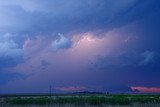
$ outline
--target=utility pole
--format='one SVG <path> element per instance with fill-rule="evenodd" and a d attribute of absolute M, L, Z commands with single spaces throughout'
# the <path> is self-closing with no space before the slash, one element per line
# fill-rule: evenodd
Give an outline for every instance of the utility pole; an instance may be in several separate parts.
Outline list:
<path fill-rule="evenodd" d="M 51 98 L 52 95 L 52 86 L 50 85 L 49 90 L 49 94 Z"/>

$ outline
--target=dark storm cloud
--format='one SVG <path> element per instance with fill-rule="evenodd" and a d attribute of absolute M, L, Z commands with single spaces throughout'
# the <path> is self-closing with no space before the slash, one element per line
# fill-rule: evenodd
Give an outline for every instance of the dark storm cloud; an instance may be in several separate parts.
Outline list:
<path fill-rule="evenodd" d="M 122 69 L 126 67 L 135 68 L 147 67 L 152 66 L 153 68 L 158 66 L 157 65 L 159 62 L 160 64 L 160 56 L 159 56 L 160 54 L 152 51 L 145 51 L 141 53 L 135 52 L 123 52 L 109 55 L 105 56 L 97 56 L 95 61 L 91 62 L 93 61 L 90 62 L 91 66 L 100 70 L 114 69 L 118 69 L 120 68 Z"/>
<path fill-rule="evenodd" d="M 40 92 L 48 92 L 48 86 L 53 83 L 56 86 L 62 86 L 62 88 L 69 87 L 69 89 L 73 89 L 77 86 L 82 87 L 88 87 L 87 89 L 95 91 L 107 90 L 112 91 L 120 90 L 124 92 L 132 90 L 128 86 L 160 86 L 159 78 L 160 72 L 159 73 L 160 57 L 159 39 L 160 31 L 159 32 L 160 24 L 160 1 L 156 0 L 0 0 L 0 52 L 0 78 L 3 78 L 0 84 L 6 84 L 9 80 L 11 82 L 8 86 L 1 88 L 5 93 L 7 88 L 10 92 Z M 84 38 L 81 42 L 83 45 L 74 51 L 62 51 L 65 53 L 55 53 L 49 50 L 67 49 L 72 47 L 72 43 L 70 39 L 73 32 L 75 34 L 82 34 L 85 32 L 89 32 L 96 36 L 104 36 L 103 34 L 109 31 L 116 32 L 117 28 L 121 30 L 117 33 L 119 37 L 117 41 L 103 41 L 106 42 L 113 42 L 112 46 L 104 46 L 102 42 L 98 48 L 94 48 L 96 44 L 96 40 L 99 41 L 99 39 L 93 38 L 93 46 L 90 38 Z M 1 68 L 5 69 L 16 66 L 19 64 L 17 68 L 15 68 L 16 72 L 32 74 L 35 75 L 29 75 L 25 80 L 21 79 L 15 81 L 11 81 L 16 79 L 18 74 L 11 73 L 6 70 L 6 72 L 2 72 Z M 25 54 L 26 56 L 25 63 L 21 63 Z M 111 47 L 114 54 L 108 54 Z M 58 38 L 58 33 L 63 33 L 64 35 Z M 91 60 L 89 66 L 86 64 L 88 59 Z M 109 33 L 110 38 L 114 36 L 114 33 Z M 131 42 L 136 37 L 138 42 Z M 91 48 L 95 49 L 91 55 Z M 123 34 L 127 37 L 128 38 L 124 38 Z M 6 34 L 10 34 L 7 36 L 3 36 Z M 100 56 L 93 56 L 96 55 L 100 54 Z M 120 42 L 122 39 L 124 43 Z M 41 72 L 41 70 L 45 71 L 47 72 Z M 47 90 L 43 91 L 45 87 Z M 13 85 L 15 88 L 12 90 Z M 135 36 L 131 37 L 131 35 Z"/>
<path fill-rule="evenodd" d="M 0 85 L 4 84 L 12 80 L 14 80 L 18 78 L 21 78 L 23 76 L 17 73 L 9 72 L 3 72 L 5 71 L 1 72 L 3 71 L 0 72 L 1 76 L 0 74 L 1 81 L 0 79 Z"/>
<path fill-rule="evenodd" d="M 109 75 L 113 78 L 115 79 L 111 81 L 117 81 L 115 82 L 121 81 L 121 85 L 122 83 L 123 85 L 125 84 L 128 86 L 137 85 L 135 86 L 159 87 L 160 83 L 159 84 L 159 79 L 160 71 L 159 73 L 160 56 L 159 56 L 160 54 L 152 51 L 145 51 L 141 53 L 127 53 L 111 55 L 107 56 L 98 56 L 96 60 L 94 60 L 96 61 L 91 63 L 92 69 L 91 69 L 92 71 L 101 72 L 106 72 L 106 76 L 107 74 Z M 110 80 L 106 79 L 106 80 L 110 81 L 111 79 Z M 118 83 L 116 86 L 120 83 Z"/>
<path fill-rule="evenodd" d="M 101 1 L 93 0 L 81 0 L 83 1 L 75 0 L 68 0 L 70 1 L 62 0 L 61 1 L 53 0 L 40 1 L 35 0 L 31 1 L 25 0 L 24 1 L 16 0 L 16 2 L 12 1 L 4 1 L 2 0 L 2 3 L 0 7 L 1 8 L 1 12 L 0 19 L 4 19 L 2 20 L 0 28 L 1 28 L 1 32 L 28 33 L 35 33 L 39 32 L 48 33 L 58 33 L 60 32 L 65 33 L 72 32 L 76 31 L 81 32 L 91 31 L 104 29 L 105 31 L 113 28 L 121 26 L 145 16 L 146 15 L 150 13 L 159 9 L 159 3 L 155 0 L 151 1 L 147 1 L 141 0 L 143 1 L 131 0 L 115 0 L 117 1 L 109 0 L 99 0 Z"/>
<path fill-rule="evenodd" d="M 1 35 L 0 38 L 0 70 L 1 68 L 12 67 L 16 65 L 19 63 L 20 63 L 24 60 L 22 59 L 23 57 L 23 49 L 19 47 L 19 46 L 12 37 L 14 37 L 14 35 L 10 34 L 4 34 L 6 35 Z"/>

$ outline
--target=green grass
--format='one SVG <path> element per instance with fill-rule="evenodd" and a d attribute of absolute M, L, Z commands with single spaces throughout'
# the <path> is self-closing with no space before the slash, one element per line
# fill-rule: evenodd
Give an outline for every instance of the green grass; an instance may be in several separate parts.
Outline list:
<path fill-rule="evenodd" d="M 41 105 L 48 104 L 68 104 L 66 103 L 75 104 L 91 104 L 95 105 L 102 104 L 118 104 L 125 105 L 133 103 L 160 103 L 160 95 L 62 95 L 60 96 L 54 96 L 50 97 L 45 96 L 27 97 L 12 97 L 4 98 L 3 103 L 10 104 L 37 104 Z"/>

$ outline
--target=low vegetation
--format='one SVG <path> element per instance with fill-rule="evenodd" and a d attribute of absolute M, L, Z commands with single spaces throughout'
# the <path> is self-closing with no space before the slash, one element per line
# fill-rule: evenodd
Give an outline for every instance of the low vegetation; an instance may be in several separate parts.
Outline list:
<path fill-rule="evenodd" d="M 3 101 L 1 100 L 1 103 L 10 104 L 37 104 L 41 105 L 48 104 L 65 104 L 69 103 L 74 104 L 91 104 L 95 105 L 100 104 L 120 104 L 125 105 L 133 103 L 160 103 L 160 95 L 60 95 L 62 96 L 57 95 L 55 96 L 31 96 L 23 97 L 25 96 L 14 97 L 10 97 L 0 98 L 0 99 L 3 99 Z"/>

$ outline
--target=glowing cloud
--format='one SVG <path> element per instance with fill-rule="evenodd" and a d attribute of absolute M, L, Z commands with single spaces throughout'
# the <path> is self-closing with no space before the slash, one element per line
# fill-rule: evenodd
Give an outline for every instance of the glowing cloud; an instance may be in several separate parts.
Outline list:
<path fill-rule="evenodd" d="M 135 87 L 133 86 L 130 88 L 134 91 L 138 91 L 144 93 L 160 93 L 160 88 L 154 87 L 137 87 L 139 86 Z"/>

